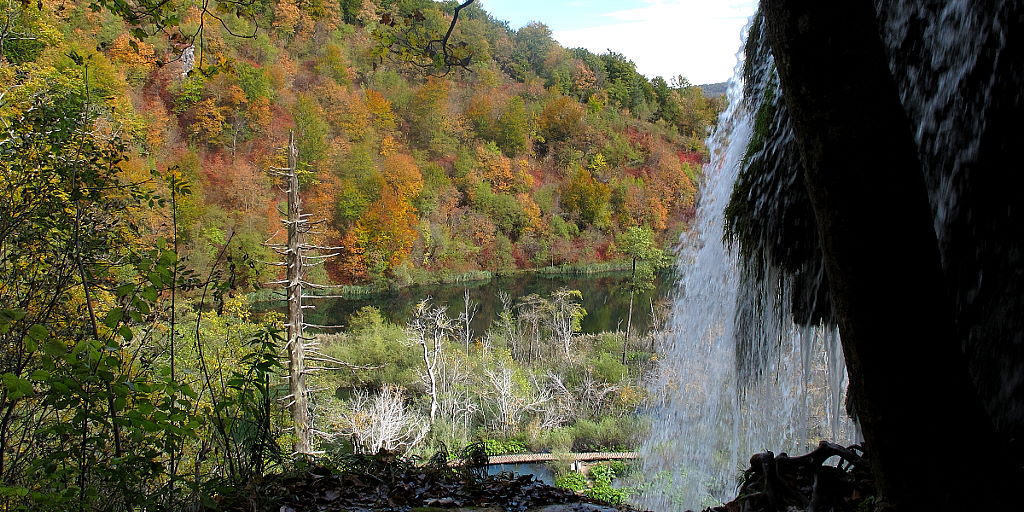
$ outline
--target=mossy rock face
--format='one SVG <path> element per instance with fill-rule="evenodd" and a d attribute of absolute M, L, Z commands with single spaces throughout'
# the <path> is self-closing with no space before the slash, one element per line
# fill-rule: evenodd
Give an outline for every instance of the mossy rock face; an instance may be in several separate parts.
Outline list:
<path fill-rule="evenodd" d="M 815 217 L 804 181 L 804 169 L 796 144 L 787 107 L 778 94 L 778 77 L 761 27 L 762 17 L 757 14 L 745 47 L 744 98 L 748 108 L 754 112 L 753 129 L 725 214 L 725 240 L 739 248 L 745 283 L 754 286 L 778 270 L 786 280 L 790 293 L 788 297 L 795 321 L 803 324 L 834 323 L 824 275 Z"/>

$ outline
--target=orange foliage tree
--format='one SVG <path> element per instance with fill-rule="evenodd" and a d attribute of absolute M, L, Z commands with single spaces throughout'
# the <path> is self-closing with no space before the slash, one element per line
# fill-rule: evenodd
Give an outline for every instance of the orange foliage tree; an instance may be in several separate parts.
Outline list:
<path fill-rule="evenodd" d="M 373 203 L 352 229 L 352 234 L 348 239 L 361 257 L 362 265 L 370 276 L 380 277 L 407 258 L 417 237 L 416 225 L 418 221 L 414 208 L 389 187 L 385 187 L 379 199 Z"/>
<path fill-rule="evenodd" d="M 371 203 L 346 234 L 342 242 L 345 247 L 344 266 L 358 276 L 381 277 L 408 257 L 418 236 L 416 228 L 419 220 L 411 201 L 419 194 L 423 187 L 423 176 L 414 159 L 405 153 L 393 152 L 384 158 L 381 173 L 379 198 Z"/>
<path fill-rule="evenodd" d="M 555 142 L 568 140 L 581 134 L 585 126 L 585 111 L 579 103 L 571 98 L 559 95 L 555 97 L 545 105 L 539 116 L 537 121 L 540 131 L 546 142 Z"/>
<path fill-rule="evenodd" d="M 393 131 L 396 127 L 397 116 L 393 110 L 392 103 L 378 91 L 373 89 L 367 89 L 365 92 L 365 101 L 366 107 L 372 117 L 372 123 L 377 130 L 382 133 L 387 133 Z"/>
<path fill-rule="evenodd" d="M 137 64 L 150 65 L 156 63 L 155 52 L 153 46 L 147 43 L 135 40 L 128 33 L 123 33 L 114 39 L 109 48 L 108 53 L 111 58 L 127 64 Z M 134 41 L 134 47 L 131 43 Z"/>

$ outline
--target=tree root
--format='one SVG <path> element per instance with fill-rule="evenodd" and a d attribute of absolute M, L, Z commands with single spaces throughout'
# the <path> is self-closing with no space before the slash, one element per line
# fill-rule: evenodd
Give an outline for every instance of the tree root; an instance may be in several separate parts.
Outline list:
<path fill-rule="evenodd" d="M 845 447 L 823 440 L 816 449 L 809 453 L 798 457 L 791 457 L 784 453 L 777 455 L 770 451 L 751 456 L 749 469 L 745 471 L 738 497 L 722 506 L 706 509 L 705 512 L 789 512 L 794 510 L 812 512 L 840 512 L 853 511 L 875 500 L 875 489 L 869 462 L 864 449 L 858 445 Z M 823 464 L 833 457 L 839 457 L 839 463 L 834 466 Z"/>

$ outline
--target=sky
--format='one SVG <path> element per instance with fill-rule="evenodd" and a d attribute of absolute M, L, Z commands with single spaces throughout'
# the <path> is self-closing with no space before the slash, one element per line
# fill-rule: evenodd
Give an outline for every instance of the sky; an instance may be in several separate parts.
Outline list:
<path fill-rule="evenodd" d="M 635 63 L 639 71 L 649 77 L 662 76 L 667 79 L 681 74 L 695 84 L 724 82 L 732 76 L 741 42 L 741 31 L 756 8 L 757 0 L 479 0 L 482 6 L 496 19 L 508 21 L 513 30 L 538 20 L 551 28 L 555 39 L 565 47 L 584 47 L 596 53 L 603 53 L 610 49 L 624 55 Z"/>

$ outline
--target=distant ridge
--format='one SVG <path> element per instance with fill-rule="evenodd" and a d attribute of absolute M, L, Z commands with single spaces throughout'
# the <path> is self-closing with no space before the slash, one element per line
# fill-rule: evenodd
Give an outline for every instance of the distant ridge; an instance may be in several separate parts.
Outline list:
<path fill-rule="evenodd" d="M 726 95 L 728 82 L 722 82 L 720 83 L 697 85 L 702 91 L 705 97 L 712 97 Z"/>

